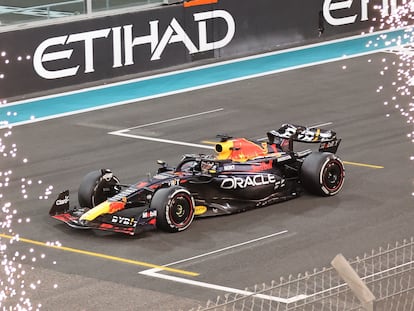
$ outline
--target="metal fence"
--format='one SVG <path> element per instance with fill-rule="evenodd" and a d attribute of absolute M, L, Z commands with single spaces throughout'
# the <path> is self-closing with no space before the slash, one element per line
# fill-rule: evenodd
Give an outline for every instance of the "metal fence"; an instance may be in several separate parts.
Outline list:
<path fill-rule="evenodd" d="M 246 288 L 246 294 L 227 294 L 219 297 L 214 301 L 208 301 L 206 305 L 191 309 L 190 311 L 265 311 L 295 311 L 299 310 L 314 311 L 330 311 L 335 310 L 340 311 L 363 310 L 363 306 L 351 289 L 339 276 L 337 272 L 333 267 L 303 273 L 295 277 L 291 275 L 269 284 L 255 285 L 252 289 Z M 403 311 L 414 310 L 414 238 L 402 242 L 372 251 L 352 260 L 348 260 L 351 266 L 375 296 L 374 311 Z"/>

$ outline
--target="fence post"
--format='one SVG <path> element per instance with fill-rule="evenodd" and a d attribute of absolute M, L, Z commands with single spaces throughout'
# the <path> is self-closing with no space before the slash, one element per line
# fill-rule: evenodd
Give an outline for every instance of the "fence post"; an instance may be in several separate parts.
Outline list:
<path fill-rule="evenodd" d="M 92 14 L 92 0 L 86 0 L 86 14 L 88 15 Z"/>
<path fill-rule="evenodd" d="M 344 280 L 361 303 L 363 310 L 368 311 L 374 311 L 374 305 L 375 297 L 363 281 L 342 254 L 338 254 L 331 262 L 331 264 L 335 269 L 338 273 L 340 277 Z"/>

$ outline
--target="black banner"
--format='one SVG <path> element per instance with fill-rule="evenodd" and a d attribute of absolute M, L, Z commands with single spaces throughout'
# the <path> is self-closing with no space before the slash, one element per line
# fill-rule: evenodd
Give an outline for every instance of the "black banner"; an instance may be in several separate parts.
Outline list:
<path fill-rule="evenodd" d="M 53 91 L 59 88 L 75 88 L 85 83 L 98 84 L 133 75 L 145 75 L 156 70 L 167 70 L 173 66 L 198 64 L 200 60 L 213 61 L 308 44 L 361 33 L 370 29 L 374 24 L 373 19 L 379 17 L 379 11 L 373 8 L 374 4 L 382 5 L 384 0 L 367 1 L 353 0 L 263 0 L 257 1 L 219 0 L 218 3 L 185 8 L 182 4 L 163 6 L 149 10 L 76 21 L 4 33 L 0 33 L 0 101 L 26 97 Z"/>

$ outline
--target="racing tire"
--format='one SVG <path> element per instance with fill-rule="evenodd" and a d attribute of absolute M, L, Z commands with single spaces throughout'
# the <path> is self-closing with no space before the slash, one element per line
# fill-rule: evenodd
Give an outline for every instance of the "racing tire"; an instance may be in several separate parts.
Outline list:
<path fill-rule="evenodd" d="M 99 170 L 93 171 L 84 176 L 80 184 L 78 191 L 78 200 L 80 207 L 92 208 L 99 204 L 103 202 L 108 198 L 113 196 L 119 192 L 119 190 L 116 186 L 120 183 L 119 179 L 110 172 L 112 171 L 103 169 L 104 170 Z"/>
<path fill-rule="evenodd" d="M 314 194 L 322 196 L 332 196 L 337 194 L 343 187 L 345 176 L 344 166 L 341 160 L 334 154 L 325 152 L 324 153 L 314 152 L 304 159 L 301 169 L 301 182 L 306 190 Z"/>
<path fill-rule="evenodd" d="M 178 232 L 187 229 L 191 224 L 194 218 L 195 201 L 189 191 L 184 188 L 176 186 L 172 186 L 174 187 L 162 188 L 156 191 L 153 196 L 150 205 L 157 210 L 156 224 L 157 228 L 167 232 Z"/>

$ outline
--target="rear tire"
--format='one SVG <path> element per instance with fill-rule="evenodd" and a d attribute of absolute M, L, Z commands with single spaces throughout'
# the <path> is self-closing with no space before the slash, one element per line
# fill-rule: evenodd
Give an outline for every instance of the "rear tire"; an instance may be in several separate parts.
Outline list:
<path fill-rule="evenodd" d="M 175 186 L 176 187 L 162 188 L 156 191 L 153 196 L 150 205 L 150 207 L 156 208 L 157 212 L 156 224 L 158 229 L 168 232 L 176 232 L 185 230 L 190 226 L 194 218 L 194 208 L 195 204 L 192 196 L 189 191 L 184 188 Z"/>
<path fill-rule="evenodd" d="M 101 170 L 93 171 L 84 176 L 80 184 L 78 192 L 78 200 L 80 207 L 92 208 L 99 204 L 103 202 L 108 198 L 113 196 L 119 192 L 116 186 L 120 183 L 119 179 L 115 176 L 111 176 L 112 172 L 110 170 Z"/>
<path fill-rule="evenodd" d="M 322 196 L 332 196 L 337 194 L 342 189 L 345 177 L 344 165 L 340 159 L 335 154 L 315 152 L 305 158 L 301 168 L 301 181 L 305 189 L 312 193 Z"/>

